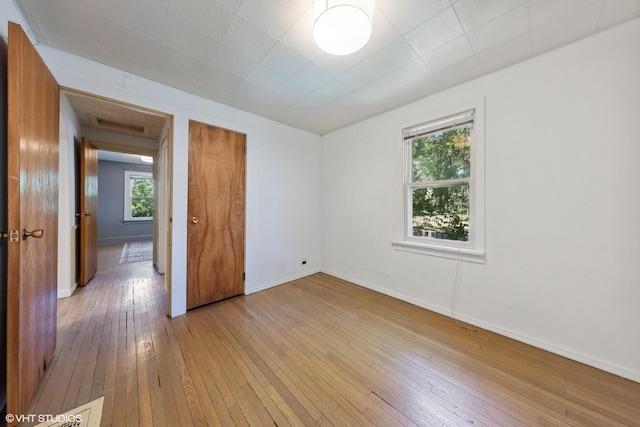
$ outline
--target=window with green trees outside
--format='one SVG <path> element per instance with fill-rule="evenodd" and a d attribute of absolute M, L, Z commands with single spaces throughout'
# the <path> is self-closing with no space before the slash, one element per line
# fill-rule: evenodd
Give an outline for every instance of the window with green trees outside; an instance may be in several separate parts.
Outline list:
<path fill-rule="evenodd" d="M 124 208 L 125 206 L 124 219 L 127 221 L 152 220 L 154 212 L 153 191 L 154 184 L 152 174 L 147 172 L 143 172 L 125 171 L 125 195 Z"/>
<path fill-rule="evenodd" d="M 406 165 L 406 188 L 407 232 L 410 237 L 420 239 L 438 239 L 442 241 L 459 241 L 466 242 L 470 240 L 471 214 L 470 194 L 471 172 L 471 146 L 473 138 L 474 120 L 474 109 L 462 113 L 440 119 L 404 130 L 407 160 Z"/>

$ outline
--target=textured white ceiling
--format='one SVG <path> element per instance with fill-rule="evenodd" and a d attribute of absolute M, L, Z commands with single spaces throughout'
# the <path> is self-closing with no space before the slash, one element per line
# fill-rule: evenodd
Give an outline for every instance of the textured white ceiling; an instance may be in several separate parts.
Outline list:
<path fill-rule="evenodd" d="M 163 130 L 168 126 L 168 117 L 138 110 L 123 104 L 119 104 L 98 98 L 75 93 L 65 92 L 66 97 L 79 120 L 80 124 L 84 127 L 134 136 L 151 140 L 158 144 L 162 135 Z"/>
<path fill-rule="evenodd" d="M 569 43 L 640 15 L 640 0 L 377 0 L 372 38 L 360 52 L 344 57 L 331 56 L 319 50 L 312 40 L 312 0 L 17 0 L 38 42 L 207 98 L 320 134 L 336 129 Z"/>

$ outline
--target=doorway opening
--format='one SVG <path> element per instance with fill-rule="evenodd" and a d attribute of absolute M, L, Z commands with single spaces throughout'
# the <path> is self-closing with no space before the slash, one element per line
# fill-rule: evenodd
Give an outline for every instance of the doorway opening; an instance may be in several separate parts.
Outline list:
<path fill-rule="evenodd" d="M 61 115 L 67 132 L 68 158 L 60 158 L 60 167 L 71 171 L 67 182 L 60 182 L 60 206 L 70 206 L 71 215 L 60 219 L 60 237 L 68 235 L 71 243 L 66 254 L 59 254 L 60 271 L 69 271 L 69 277 L 59 277 L 58 297 L 70 296 L 77 286 L 91 285 L 90 278 L 85 284 L 80 273 L 86 251 L 97 251 L 99 245 L 118 244 L 125 247 L 130 255 L 136 242 L 148 242 L 132 251 L 152 258 L 153 266 L 164 277 L 167 307 L 170 307 L 171 231 L 170 227 L 172 162 L 171 157 L 173 115 L 67 88 L 61 88 Z M 97 173 L 93 176 L 83 176 L 81 139 L 88 141 L 97 149 Z M 81 210 L 84 195 L 91 193 L 89 180 L 96 180 L 97 212 L 85 212 Z M 98 231 L 94 244 L 86 243 L 80 236 L 93 219 Z"/>

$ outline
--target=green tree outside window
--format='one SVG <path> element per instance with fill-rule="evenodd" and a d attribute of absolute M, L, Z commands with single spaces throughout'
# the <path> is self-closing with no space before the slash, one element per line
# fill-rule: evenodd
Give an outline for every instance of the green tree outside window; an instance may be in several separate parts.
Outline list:
<path fill-rule="evenodd" d="M 472 122 L 460 127 L 444 131 L 432 133 L 411 139 L 411 178 L 410 189 L 412 212 L 412 236 L 423 236 L 440 239 L 468 241 L 470 212 L 469 207 L 469 187 L 471 156 L 470 142 Z"/>
<path fill-rule="evenodd" d="M 153 174 L 148 172 L 124 170 L 124 221 L 137 221 L 152 220 L 154 213 L 154 187 Z"/>
<path fill-rule="evenodd" d="M 153 207 L 153 180 L 149 178 L 132 177 L 130 181 L 131 187 L 131 212 L 133 218 L 146 218 L 153 217 L 154 212 Z"/>

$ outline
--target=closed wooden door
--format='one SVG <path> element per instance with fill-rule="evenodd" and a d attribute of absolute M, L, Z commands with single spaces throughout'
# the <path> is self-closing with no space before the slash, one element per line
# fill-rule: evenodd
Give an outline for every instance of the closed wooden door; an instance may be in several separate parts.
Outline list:
<path fill-rule="evenodd" d="M 189 309 L 244 293 L 245 180 L 246 148 L 246 138 L 243 134 L 190 120 L 189 133 L 189 144 L 187 262 L 187 305 Z"/>
<path fill-rule="evenodd" d="M 81 184 L 80 199 L 80 212 L 76 214 L 79 218 L 80 234 L 80 284 L 85 285 L 95 276 L 97 269 L 97 232 L 98 186 L 98 157 L 96 147 L 89 141 L 82 137 L 80 151 L 80 180 Z"/>
<path fill-rule="evenodd" d="M 7 307 L 7 414 L 24 414 L 45 369 L 55 350 L 56 341 L 58 209 L 59 86 L 19 25 L 10 22 L 9 27 L 8 89 L 8 136 L 7 140 L 8 180 L 8 227 L 13 238 L 7 245 L 8 260 Z"/>

